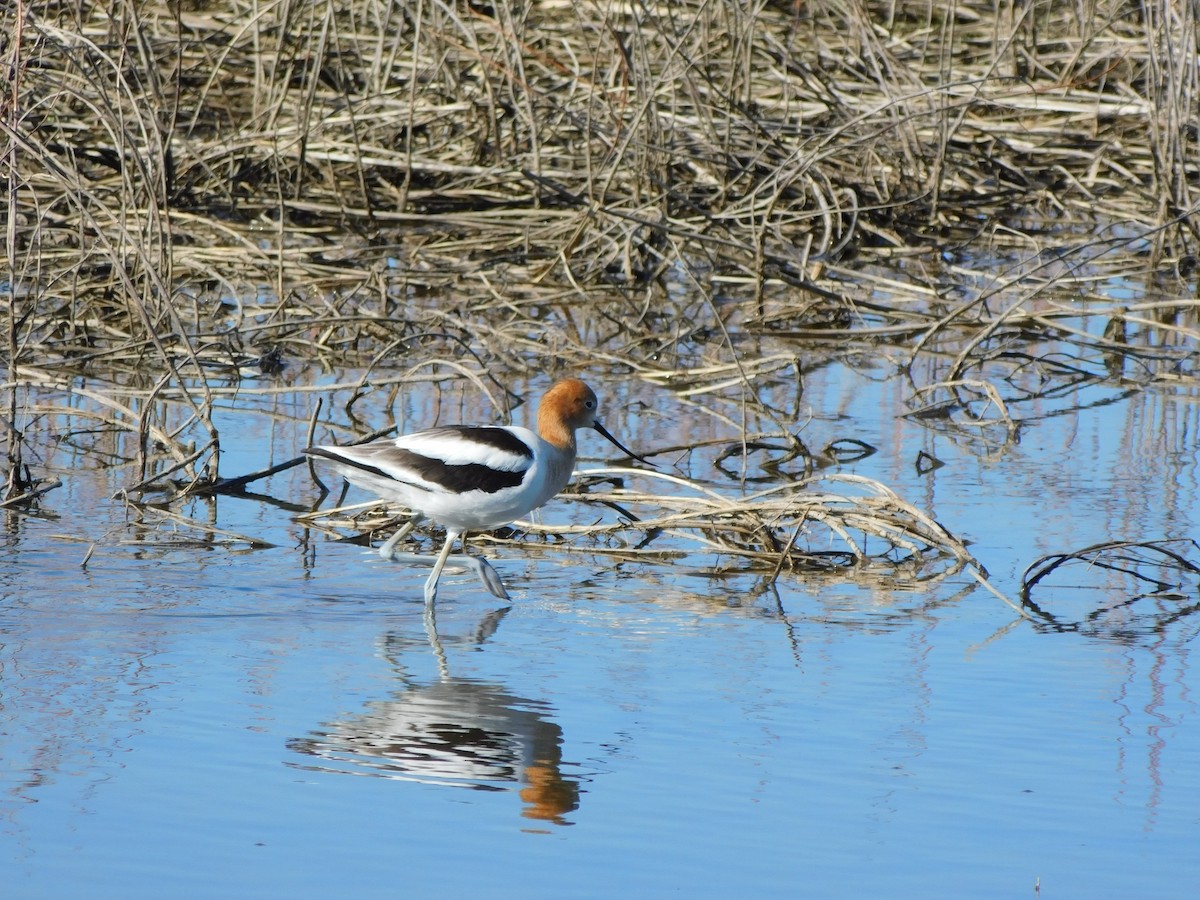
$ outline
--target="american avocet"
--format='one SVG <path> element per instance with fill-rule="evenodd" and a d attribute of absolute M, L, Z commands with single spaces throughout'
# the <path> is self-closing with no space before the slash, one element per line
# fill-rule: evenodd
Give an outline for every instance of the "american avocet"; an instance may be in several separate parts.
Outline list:
<path fill-rule="evenodd" d="M 412 510 L 415 516 L 379 549 L 385 559 L 428 562 L 429 556 L 393 553 L 395 546 L 426 516 L 446 527 L 446 539 L 424 588 L 426 604 L 434 603 L 438 581 L 455 539 L 463 538 L 463 558 L 495 596 L 510 599 L 496 571 L 485 561 L 466 553 L 465 538 L 467 531 L 495 529 L 545 504 L 566 485 L 572 474 L 576 457 L 576 428 L 593 428 L 629 456 L 640 460 L 603 427 L 597 417 L 598 397 L 583 381 L 571 378 L 558 381 L 543 397 L 538 410 L 538 433 L 519 426 L 448 426 L 353 446 L 320 446 L 307 448 L 304 453 L 329 460 L 347 480 L 386 499 L 397 501 Z"/>

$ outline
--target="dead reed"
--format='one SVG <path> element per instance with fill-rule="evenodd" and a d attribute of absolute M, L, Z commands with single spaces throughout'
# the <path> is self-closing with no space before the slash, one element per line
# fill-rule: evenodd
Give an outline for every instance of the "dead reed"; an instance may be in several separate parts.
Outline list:
<path fill-rule="evenodd" d="M 764 395 L 801 382 L 802 356 L 833 348 L 886 356 L 912 372 L 911 415 L 994 446 L 1009 440 L 1030 402 L 1084 381 L 1192 378 L 1183 344 L 1200 336 L 1194 323 L 1200 124 L 1200 32 L 1193 3 L 1103 0 L 1076 3 L 702 2 L 319 0 L 309 3 L 8 3 L 0 13 L 8 87 L 0 99 L 7 206 L 6 340 L 9 497 L 33 488 L 21 465 L 19 392 L 32 384 L 77 394 L 80 373 L 115 386 L 94 414 L 138 444 L 133 492 L 171 475 L 189 490 L 221 484 L 211 404 L 220 382 L 302 357 L 389 370 L 392 358 L 453 361 L 498 379 L 555 365 L 615 368 L 706 401 L 750 442 L 758 425 L 789 440 L 788 413 Z M 1144 302 L 1113 302 L 1103 289 L 1116 276 L 1140 282 L 1151 294 Z"/>
<path fill-rule="evenodd" d="M 751 298 L 766 329 L 801 321 L 810 329 L 854 333 L 854 318 L 879 318 L 897 333 L 931 330 L 950 312 L 900 295 L 887 300 L 843 277 L 882 257 L 1052 247 L 1057 270 L 1108 255 L 1113 241 L 1169 262 L 1196 253 L 1198 34 L 1190 3 L 999 4 L 779 3 L 350 2 L 304 4 L 6 4 L 4 57 L 12 76 L 2 110 L 9 201 L 9 286 L 19 318 L 20 362 L 155 360 L 202 384 L 202 357 L 264 347 L 367 359 L 396 340 L 485 321 L 494 331 L 478 340 L 490 357 L 514 331 L 543 337 L 549 328 L 575 353 L 572 314 L 584 303 L 612 323 L 606 349 L 640 359 L 674 293 Z M 715 325 L 716 311 L 696 304 L 694 320 Z M 1014 282 L 1052 275 L 1023 267 Z"/>

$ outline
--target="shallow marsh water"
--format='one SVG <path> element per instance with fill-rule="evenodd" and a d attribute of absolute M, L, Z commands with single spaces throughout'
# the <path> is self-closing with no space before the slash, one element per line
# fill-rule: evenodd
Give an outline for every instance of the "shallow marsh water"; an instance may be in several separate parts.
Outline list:
<path fill-rule="evenodd" d="M 689 548 L 677 561 L 615 561 L 581 544 L 570 553 L 529 544 L 488 549 L 516 601 L 504 610 L 467 575 L 444 577 L 435 623 L 425 619 L 420 590 L 426 574 L 304 528 L 291 517 L 320 496 L 302 466 L 255 485 L 256 496 L 196 500 L 172 511 L 274 545 L 261 549 L 193 544 L 194 528 L 150 522 L 142 545 L 122 503 L 108 499 L 128 475 L 90 464 L 96 451 L 63 444 L 46 450 L 45 467 L 65 480 L 33 514 L 8 513 L 0 572 L 0 872 L 8 897 L 297 896 L 837 896 L 1178 897 L 1200 881 L 1200 736 L 1196 705 L 1194 584 L 1088 618 L 1128 586 L 1119 576 L 1074 571 L 1082 583 L 1054 587 L 1056 622 L 1026 622 L 962 573 L 927 582 L 783 575 L 773 592 L 757 574 L 715 571 L 719 561 Z M 1023 428 L 1019 441 L 995 442 L 897 417 L 907 388 L 894 376 L 837 362 L 808 370 L 796 423 L 810 447 L 852 437 L 878 450 L 841 470 L 877 478 L 966 539 L 999 588 L 1015 598 L 1022 571 L 1039 557 L 1111 539 L 1191 538 L 1200 519 L 1195 390 L 1167 385 L 1126 394 L 1081 388 Z M 224 400 L 222 474 L 239 475 L 291 457 L 304 443 L 312 393 Z M 716 426 L 666 389 L 597 372 L 606 425 L 638 450 L 712 435 Z M 399 396 L 393 414 L 408 427 L 490 414 L 468 388 L 416 387 Z M 561 499 L 544 509 L 542 522 L 591 521 L 598 508 Z M 383 390 L 354 406 L 366 429 L 388 421 Z M 581 470 L 597 465 L 607 445 L 583 435 Z M 687 460 L 693 477 L 716 478 L 708 460 Z M 919 450 L 946 465 L 919 471 Z M 296 387 L 326 378 L 302 369 Z"/>

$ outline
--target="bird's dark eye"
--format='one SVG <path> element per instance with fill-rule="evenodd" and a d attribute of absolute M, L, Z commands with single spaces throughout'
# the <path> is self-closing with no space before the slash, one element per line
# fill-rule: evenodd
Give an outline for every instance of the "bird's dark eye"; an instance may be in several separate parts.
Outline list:
<path fill-rule="evenodd" d="M 594 409 L 595 405 L 595 401 L 590 400 L 586 400 L 585 403 L 586 408 L 590 409 Z"/>

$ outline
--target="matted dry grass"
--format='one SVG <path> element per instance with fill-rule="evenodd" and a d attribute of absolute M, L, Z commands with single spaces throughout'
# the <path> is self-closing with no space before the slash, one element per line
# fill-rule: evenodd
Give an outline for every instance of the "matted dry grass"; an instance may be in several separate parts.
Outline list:
<path fill-rule="evenodd" d="M 9 4 L 4 10 L 11 84 L 0 118 L 6 128 L 11 286 L 27 311 L 18 339 L 56 357 L 149 354 L 188 360 L 220 339 L 242 347 L 283 346 L 287 353 L 373 354 L 420 329 L 456 327 L 459 318 L 543 334 L 548 314 L 570 344 L 571 322 L 554 308 L 594 303 L 632 345 L 654 332 L 672 291 L 755 297 L 781 284 L 792 287 L 760 324 L 807 320 L 817 327 L 849 327 L 870 296 L 837 278 L 850 251 L 861 261 L 903 253 L 1086 246 L 1089 263 L 1121 240 L 1168 261 L 1196 252 L 1198 31 L 1190 4 L 1113 2 L 1066 4 L 929 3 L 922 11 L 887 3 L 452 3 L 450 2 Z M 912 325 L 904 307 L 881 316 Z"/>
<path fill-rule="evenodd" d="M 213 384 L 301 357 L 380 368 L 396 357 L 455 362 L 439 371 L 504 390 L 509 374 L 589 367 L 622 370 L 725 412 L 746 447 L 766 433 L 794 438 L 761 387 L 801 380 L 801 355 L 826 346 L 883 356 L 912 372 L 911 416 L 996 445 L 1009 441 L 1028 401 L 1085 381 L 1191 378 L 1199 174 L 1200 36 L 1194 3 L 1101 1 L 1072 3 L 682 2 L 244 2 L 7 3 L 0 52 L 10 76 L 0 106 L 7 197 L 9 497 L 35 489 L 21 467 L 19 386 L 38 383 L 74 392 L 81 372 L 121 386 L 134 405 L 92 389 L 105 425 L 137 437 L 138 466 L 130 491 L 174 476 L 189 489 L 219 486 Z M 1140 284 L 1145 302 L 1113 302 L 1103 290 L 1117 276 Z M 1050 337 L 1060 354 L 1020 349 Z M 1070 303 L 1057 290 L 1065 280 L 1076 287 Z"/>

